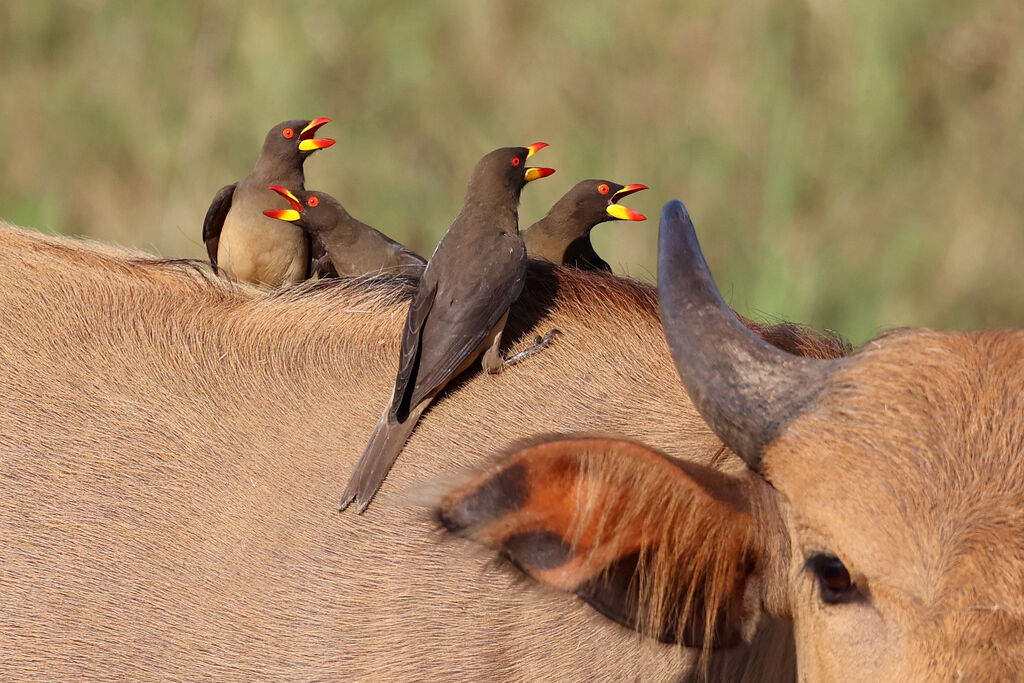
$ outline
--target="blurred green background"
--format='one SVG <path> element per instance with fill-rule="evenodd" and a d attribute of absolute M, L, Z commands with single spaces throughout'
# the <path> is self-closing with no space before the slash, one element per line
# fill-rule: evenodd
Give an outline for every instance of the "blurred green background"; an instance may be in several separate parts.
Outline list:
<path fill-rule="evenodd" d="M 651 217 L 646 223 L 607 223 L 594 230 L 596 247 L 618 272 L 653 281 L 658 213 L 666 199 L 683 198 L 695 220 L 710 264 L 728 300 L 743 313 L 792 319 L 839 330 L 858 343 L 884 328 L 910 324 L 945 328 L 1024 327 L 1024 5 L 1018 0 L 919 2 L 753 0 L 741 3 L 659 1 L 357 2 L 279 0 L 273 3 L 110 1 L 15 2 L 0 5 L 0 159 L 0 217 L 22 225 L 146 248 L 168 256 L 206 256 L 200 237 L 202 218 L 216 189 L 249 173 L 267 129 L 281 120 L 326 115 L 335 120 L 322 130 L 339 143 L 307 161 L 307 186 L 335 194 L 353 214 L 427 255 L 459 209 L 470 168 L 489 149 L 543 140 L 553 145 L 537 158 L 559 173 L 526 189 L 520 216 L 524 226 L 537 218 L 578 179 L 596 177 L 651 186 L 625 203 Z"/>

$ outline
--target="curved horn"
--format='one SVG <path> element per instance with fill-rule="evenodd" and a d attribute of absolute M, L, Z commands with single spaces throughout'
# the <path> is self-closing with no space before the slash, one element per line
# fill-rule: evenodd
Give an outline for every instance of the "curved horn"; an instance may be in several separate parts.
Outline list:
<path fill-rule="evenodd" d="M 660 224 L 658 279 L 659 299 L 664 330 L 682 382 L 695 406 L 718 437 L 757 472 L 760 468 L 763 451 L 783 426 L 799 413 L 802 407 L 817 395 L 835 368 L 836 361 L 813 360 L 792 355 L 772 346 L 745 327 L 720 296 L 703 256 L 688 212 L 681 202 L 674 200 L 664 206 Z"/>

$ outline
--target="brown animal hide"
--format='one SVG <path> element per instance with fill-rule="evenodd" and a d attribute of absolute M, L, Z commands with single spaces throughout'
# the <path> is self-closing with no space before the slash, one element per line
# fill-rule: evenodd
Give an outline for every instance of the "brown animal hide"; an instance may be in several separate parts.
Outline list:
<path fill-rule="evenodd" d="M 513 307 L 507 337 L 515 348 L 555 326 L 564 333 L 543 355 L 498 376 L 469 374 L 428 411 L 372 508 L 363 517 L 335 512 L 340 490 L 390 393 L 410 282 L 392 278 L 299 286 L 274 294 L 216 280 L 185 264 L 149 261 L 133 253 L 0 227 L 0 680 L 104 678 L 411 680 L 674 680 L 688 673 L 693 653 L 648 639 L 605 619 L 577 598 L 532 585 L 463 540 L 445 540 L 426 509 L 394 504 L 399 493 L 480 465 L 487 454 L 531 434 L 597 432 L 642 440 L 675 458 L 745 474 L 695 412 L 680 386 L 662 335 L 654 288 L 619 278 L 546 268 L 532 271 L 521 303 Z M 784 627 L 769 624 L 735 654 L 735 670 L 763 676 L 769 661 L 792 661 L 792 644 Z M 825 345 L 840 355 L 844 346 L 825 337 Z"/>

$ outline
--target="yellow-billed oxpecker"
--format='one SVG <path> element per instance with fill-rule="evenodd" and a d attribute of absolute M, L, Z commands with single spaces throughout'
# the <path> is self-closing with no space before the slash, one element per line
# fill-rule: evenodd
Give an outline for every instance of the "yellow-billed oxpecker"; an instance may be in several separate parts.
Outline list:
<path fill-rule="evenodd" d="M 595 252 L 590 239 L 590 231 L 599 223 L 612 220 L 643 221 L 645 216 L 618 203 L 623 197 L 648 188 L 641 184 L 622 185 L 601 179 L 582 180 L 552 206 L 546 216 L 521 233 L 530 258 L 544 260 L 581 269 L 611 272 L 611 267 Z"/>
<path fill-rule="evenodd" d="M 321 277 L 356 276 L 381 272 L 417 277 L 422 274 L 427 260 L 373 228 L 352 217 L 332 195 L 316 191 L 292 190 L 273 184 L 269 188 L 286 199 L 290 205 L 289 209 L 263 211 L 266 216 L 293 223 L 306 231 L 312 243 L 319 243 L 324 250 L 323 256 L 314 260 L 311 267 L 311 275 Z"/>
<path fill-rule="evenodd" d="M 554 169 L 525 167 L 526 160 L 547 144 L 538 142 L 527 147 L 500 148 L 484 156 L 476 165 L 468 185 L 463 208 L 429 260 L 412 299 L 402 337 L 398 371 L 393 394 L 371 436 L 342 496 L 342 511 L 354 500 L 362 513 L 376 493 L 422 414 L 435 396 L 452 380 L 482 356 L 482 367 L 490 373 L 500 372 L 504 367 L 542 349 L 551 339 L 552 333 L 525 351 L 507 360 L 500 353 L 501 336 L 511 306 L 524 287 L 527 259 L 525 246 L 518 232 L 518 207 L 521 191 L 527 182 L 552 174 Z"/>
<path fill-rule="evenodd" d="M 292 120 L 276 125 L 266 136 L 260 156 L 252 172 L 245 179 L 219 189 L 210 206 L 203 223 L 203 237 L 211 263 L 233 279 L 270 287 L 303 280 L 308 276 L 310 257 L 309 238 L 301 228 L 263 215 L 263 209 L 282 206 L 282 200 L 267 186 L 278 185 L 299 190 L 304 189 L 303 163 L 313 152 L 334 145 L 334 139 L 314 137 L 319 128 L 331 120 L 325 117 L 312 120 Z"/>

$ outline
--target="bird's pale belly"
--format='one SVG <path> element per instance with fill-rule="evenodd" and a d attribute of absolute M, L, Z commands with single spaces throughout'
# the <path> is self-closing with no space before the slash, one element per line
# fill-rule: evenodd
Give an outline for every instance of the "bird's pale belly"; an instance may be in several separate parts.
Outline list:
<path fill-rule="evenodd" d="M 473 353 L 462 364 L 450 378 L 456 377 L 471 366 L 476 360 L 482 356 L 482 368 L 488 372 L 495 372 L 504 362 L 499 351 L 502 333 L 508 318 L 508 312 L 506 312 L 490 331 L 487 337 Z"/>
<path fill-rule="evenodd" d="M 230 278 L 263 286 L 274 287 L 303 280 L 307 272 L 309 256 L 307 238 L 300 228 L 269 219 L 244 222 L 236 219 L 229 213 L 220 237 L 218 248 L 218 265 Z"/>

